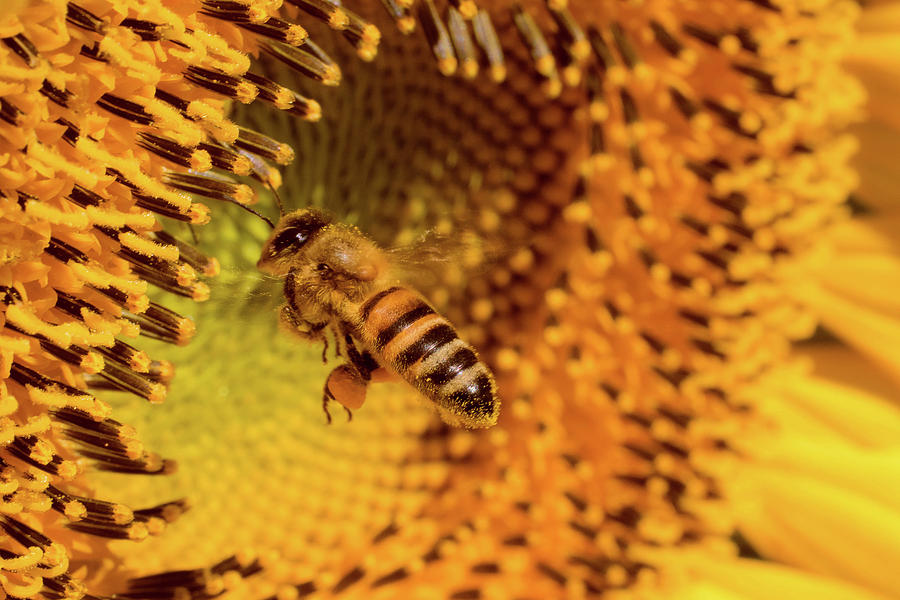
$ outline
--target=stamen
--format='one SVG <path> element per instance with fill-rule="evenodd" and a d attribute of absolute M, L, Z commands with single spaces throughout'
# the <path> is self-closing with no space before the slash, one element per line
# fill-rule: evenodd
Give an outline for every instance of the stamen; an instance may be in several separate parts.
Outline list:
<path fill-rule="evenodd" d="M 147 453 L 141 458 L 137 460 L 132 460 L 110 455 L 104 452 L 82 448 L 78 451 L 82 456 L 96 461 L 96 468 L 104 471 L 131 474 L 165 475 L 174 472 L 176 465 L 174 461 L 163 459 L 158 454 Z"/>
<path fill-rule="evenodd" d="M 437 61 L 440 72 L 447 77 L 455 73 L 458 65 L 457 59 L 454 54 L 452 42 L 448 31 L 440 17 L 432 0 L 421 0 L 418 6 L 418 17 L 427 40 Z"/>
<path fill-rule="evenodd" d="M 68 108 L 72 93 L 64 89 L 59 89 L 45 79 L 40 90 L 41 94 L 62 108 Z"/>
<path fill-rule="evenodd" d="M 222 71 L 203 68 L 191 65 L 184 71 L 184 77 L 189 81 L 199 86 L 230 98 L 235 99 L 244 104 L 249 104 L 255 99 L 259 92 L 256 86 L 240 77 L 229 75 Z"/>
<path fill-rule="evenodd" d="M 327 86 L 335 86 L 339 84 L 341 79 L 340 69 L 335 65 L 327 64 L 313 54 L 301 48 L 297 48 L 272 41 L 261 40 L 259 45 L 262 49 L 300 73 Z"/>
<path fill-rule="evenodd" d="M 81 422 L 83 426 L 65 427 L 63 432 L 67 439 L 78 444 L 80 449 L 84 448 L 129 460 L 139 459 L 145 455 L 143 444 L 137 439 L 134 430 L 109 419 L 98 422 L 88 418 L 86 422 Z M 53 415 L 59 420 L 59 415 Z"/>
<path fill-rule="evenodd" d="M 261 100 L 271 104 L 282 110 L 287 110 L 291 108 L 294 98 L 297 94 L 291 90 L 272 81 L 262 76 L 251 73 L 246 73 L 243 77 L 255 85 L 259 90 L 258 98 Z"/>
<path fill-rule="evenodd" d="M 167 392 L 165 386 L 136 373 L 129 368 L 123 367 L 115 362 L 106 362 L 103 369 L 97 373 L 98 377 L 104 379 L 115 389 L 130 392 L 145 399 L 154 404 L 164 402 Z M 111 389 L 106 386 L 96 385 L 97 377 L 84 379 L 89 386 L 100 389 Z"/>
<path fill-rule="evenodd" d="M 703 105 L 708 109 L 718 115 L 728 129 L 737 134 L 748 138 L 755 139 L 758 132 L 761 128 L 761 124 L 755 121 L 745 119 L 745 114 L 737 110 L 730 109 L 719 102 L 708 98 L 703 100 Z"/>
<path fill-rule="evenodd" d="M 48 600 L 66 600 L 76 598 L 88 600 L 102 600 L 86 593 L 87 587 L 81 580 L 73 578 L 66 574 L 62 574 L 55 577 L 43 577 L 44 590 L 42 590 L 42 595 L 48 598 Z"/>
<path fill-rule="evenodd" d="M 183 212 L 180 208 L 172 205 L 161 198 L 151 196 L 134 191 L 133 190 L 132 195 L 136 206 L 149 210 L 157 214 L 180 221 L 192 221 L 192 214 Z"/>
<path fill-rule="evenodd" d="M 109 522 L 89 521 L 80 521 L 78 522 L 67 523 L 66 527 L 75 531 L 89 534 L 94 536 L 112 539 L 126 539 L 136 541 L 146 538 L 148 534 L 147 526 L 143 523 L 137 523 L 133 522 L 126 525 L 121 525 Z"/>
<path fill-rule="evenodd" d="M 664 50 L 672 57 L 679 58 L 685 47 L 661 24 L 655 20 L 651 20 L 650 25 L 655 39 Z"/>
<path fill-rule="evenodd" d="M 670 87 L 669 90 L 671 96 L 674 101 L 677 108 L 688 121 L 695 116 L 699 111 L 699 107 L 678 90 L 674 87 Z"/>
<path fill-rule="evenodd" d="M 15 126 L 19 126 L 19 120 L 23 113 L 16 107 L 4 99 L 0 97 L 0 118 L 11 125 Z"/>
<path fill-rule="evenodd" d="M 796 90 L 786 88 L 783 84 L 780 88 L 776 84 L 777 79 L 774 75 L 752 66 L 733 63 L 732 68 L 739 72 L 748 76 L 754 79 L 756 84 L 754 91 L 760 94 L 765 94 L 781 98 L 791 99 L 796 98 Z"/>
<path fill-rule="evenodd" d="M 0 528 L 14 540 L 26 548 L 36 546 L 45 551 L 49 550 L 54 544 L 52 540 L 43 534 L 20 522 L 7 516 L 0 516 Z"/>
<path fill-rule="evenodd" d="M 52 445 L 47 441 L 32 435 L 15 437 L 12 442 L 6 446 L 6 450 L 13 456 L 45 472 L 57 475 L 65 480 L 71 480 L 76 476 L 78 471 L 75 463 L 64 459 L 58 455 Z M 4 526 L 4 530 L 9 532 Z"/>
<path fill-rule="evenodd" d="M 132 271 L 146 281 L 166 291 L 198 301 L 205 301 L 209 296 L 209 288 L 205 283 L 196 281 L 196 274 L 192 268 L 186 264 L 176 267 L 162 263 L 155 263 L 151 260 L 142 260 L 139 255 L 127 257 L 132 264 Z"/>
<path fill-rule="evenodd" d="M 81 28 L 101 35 L 105 35 L 109 24 L 92 13 L 73 2 L 68 2 L 66 20 L 70 23 Z"/>
<path fill-rule="evenodd" d="M 630 69 L 634 69 L 637 64 L 641 62 L 639 57 L 621 25 L 616 22 L 610 23 L 610 30 L 619 53 L 622 58 L 625 65 Z"/>
<path fill-rule="evenodd" d="M 126 525 L 134 520 L 133 512 L 124 505 L 80 496 L 71 495 L 51 485 L 47 487 L 44 493 L 51 498 L 53 509 L 65 515 L 72 521 L 88 521 L 118 525 Z"/>
<path fill-rule="evenodd" d="M 591 46 L 586 36 L 584 31 L 577 22 L 569 10 L 565 6 L 557 8 L 550 6 L 550 12 L 559 29 L 559 35 L 566 45 L 568 51 L 574 59 L 576 63 L 582 63 L 590 56 Z M 553 4 L 548 0 L 548 5 Z"/>
<path fill-rule="evenodd" d="M 470 20 L 474 18 L 478 11 L 478 6 L 474 0 L 449 0 L 449 4 L 458 11 L 463 18 L 467 20 Z M 411 5 L 411 1 L 408 3 Z"/>
<path fill-rule="evenodd" d="M 86 415 L 100 415 L 109 413 L 110 408 L 86 392 L 63 383 L 50 379 L 23 365 L 13 362 L 10 368 L 10 379 L 27 389 L 32 400 L 40 404 L 48 404 L 54 406 L 67 405 L 76 407 Z"/>
<path fill-rule="evenodd" d="M 137 145 L 161 157 L 181 166 L 198 171 L 207 171 L 214 165 L 209 154 L 205 149 L 184 147 L 173 140 L 165 137 L 140 131 L 137 136 Z"/>
<path fill-rule="evenodd" d="M 119 27 L 123 27 L 129 29 L 139 36 L 142 41 L 159 41 L 162 37 L 161 31 L 164 29 L 163 25 L 149 21 L 133 18 L 125 18 L 119 23 Z"/>
<path fill-rule="evenodd" d="M 221 576 L 204 569 L 194 569 L 192 570 L 173 571 L 146 576 L 129 580 L 127 588 L 123 595 L 129 598 L 141 598 L 174 597 L 174 592 L 180 589 L 187 590 L 195 590 L 198 595 L 202 597 L 219 595 L 224 589 Z"/>
<path fill-rule="evenodd" d="M 382 4 L 394 21 L 398 29 L 402 34 L 407 35 L 413 32 L 416 26 L 416 21 L 410 12 L 408 7 L 399 0 L 382 0 Z"/>
<path fill-rule="evenodd" d="M 286 165 L 293 161 L 294 157 L 294 150 L 288 145 L 275 140 L 257 132 L 241 127 L 239 133 L 237 140 L 233 144 L 238 147 L 281 165 Z"/>
<path fill-rule="evenodd" d="M 469 31 L 468 25 L 464 18 L 456 8 L 450 7 L 448 10 L 448 18 L 449 32 L 458 57 L 462 73 L 464 77 L 471 79 L 478 75 L 479 65 L 474 43 Z"/>
<path fill-rule="evenodd" d="M 175 369 L 174 364 L 166 360 L 152 360 L 150 366 L 150 367 L 146 376 L 151 379 L 167 385 L 171 382 L 175 374 Z"/>
<path fill-rule="evenodd" d="M 308 32 L 301 26 L 276 17 L 271 17 L 263 23 L 238 22 L 238 26 L 263 36 L 295 47 L 303 44 L 309 37 Z"/>
<path fill-rule="evenodd" d="M 223 575 L 228 572 L 236 572 L 242 577 L 247 577 L 260 571 L 262 567 L 256 555 L 250 552 L 243 552 L 240 554 L 231 556 L 224 559 L 209 569 L 213 574 Z"/>
<path fill-rule="evenodd" d="M 36 68 L 40 63 L 40 56 L 37 49 L 31 41 L 21 33 L 19 33 L 13 36 L 2 39 L 3 43 L 8 47 L 24 61 L 29 68 Z"/>
<path fill-rule="evenodd" d="M 105 368 L 105 362 L 99 354 L 93 351 L 74 345 L 70 345 L 64 348 L 46 339 L 41 334 L 34 334 L 40 341 L 40 345 L 46 352 L 59 359 L 83 370 L 87 373 L 97 373 Z M 8 324 L 6 326 L 15 329 L 15 327 Z"/>
<path fill-rule="evenodd" d="M 594 52 L 601 75 L 606 74 L 616 63 L 615 59 L 609 47 L 603 38 L 601 33 L 595 26 L 589 26 L 587 33 L 589 42 Z"/>
<path fill-rule="evenodd" d="M 250 174 L 252 166 L 251 162 L 245 157 L 221 145 L 210 142 L 204 142 L 198 145 L 198 148 L 207 153 L 211 160 L 212 166 L 228 171 L 237 175 L 246 175 Z"/>
<path fill-rule="evenodd" d="M 146 373 L 150 365 L 150 359 L 146 352 L 139 350 L 120 340 L 116 339 L 112 347 L 95 346 L 95 350 L 104 356 L 107 362 L 111 360 L 116 362 L 138 373 Z"/>
<path fill-rule="evenodd" d="M 195 333 L 195 326 L 192 320 L 182 316 L 156 303 L 150 302 L 148 307 L 142 314 L 124 314 L 125 318 L 139 325 L 141 335 L 181 346 L 188 343 Z"/>
<path fill-rule="evenodd" d="M 530 14 L 519 4 L 515 3 L 512 8 L 514 22 L 523 41 L 529 50 L 537 72 L 548 79 L 556 73 L 556 63 L 553 55 L 542 32 Z"/>
<path fill-rule="evenodd" d="M 356 50 L 358 55 L 362 60 L 369 61 L 373 60 L 377 52 L 377 48 L 381 38 L 381 33 L 375 25 L 364 20 L 360 16 L 345 8 L 345 12 L 348 16 L 349 22 L 347 26 L 343 31 L 343 35 L 353 46 Z"/>
<path fill-rule="evenodd" d="M 689 35 L 712 47 L 718 48 L 720 40 L 723 36 L 693 24 L 684 24 L 681 29 Z"/>
<path fill-rule="evenodd" d="M 205 15 L 211 16 L 218 19 L 238 23 L 248 23 L 259 24 L 264 22 L 269 19 L 269 15 L 262 7 L 244 2 L 224 0 L 203 0 L 201 4 L 202 8 L 200 12 Z"/>
<path fill-rule="evenodd" d="M 152 518 L 161 519 L 167 523 L 173 523 L 190 508 L 190 502 L 186 499 L 180 499 L 178 500 L 170 501 L 150 508 L 135 510 L 134 515 L 135 521 L 144 522 Z M 215 566 L 210 570 L 216 572 Z"/>
<path fill-rule="evenodd" d="M 141 125 L 149 125 L 153 123 L 153 117 L 147 113 L 144 107 L 134 102 L 106 93 L 98 99 L 96 103 L 101 107 L 116 115 Z"/>
<path fill-rule="evenodd" d="M 243 204 L 248 204 L 256 199 L 250 186 L 232 181 L 218 175 L 170 172 L 164 172 L 163 181 L 168 185 L 191 194 L 218 200 Z M 157 232 L 158 235 L 164 232 Z"/>
<path fill-rule="evenodd" d="M 339 2 L 332 2 L 328 0 L 287 0 L 292 4 L 296 6 L 308 14 L 324 22 L 331 28 L 337 30 L 341 30 L 346 29 L 349 25 L 350 20 L 345 10 L 341 7 Z"/>
<path fill-rule="evenodd" d="M 214 258 L 208 257 L 192 246 L 175 238 L 163 230 L 152 233 L 154 237 L 161 242 L 168 245 L 174 246 L 178 249 L 181 261 L 207 276 L 215 276 L 218 272 L 218 261 Z M 245 188 L 249 190 L 249 186 L 241 184 Z"/>
<path fill-rule="evenodd" d="M 499 83 L 505 80 L 507 73 L 503 51 L 496 32 L 492 23 L 488 12 L 480 9 L 472 21 L 473 30 L 475 35 L 475 39 L 487 57 L 493 81 Z"/>

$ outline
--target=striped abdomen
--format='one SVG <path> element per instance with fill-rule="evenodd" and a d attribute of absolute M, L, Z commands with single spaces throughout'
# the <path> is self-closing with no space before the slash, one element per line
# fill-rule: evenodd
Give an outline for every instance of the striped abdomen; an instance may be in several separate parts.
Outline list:
<path fill-rule="evenodd" d="M 360 310 L 362 324 L 360 331 L 362 340 L 383 362 L 445 411 L 445 417 L 455 418 L 464 424 L 473 427 L 493 425 L 496 420 L 499 408 L 492 374 L 468 344 L 459 338 L 451 324 L 427 304 L 419 294 L 407 288 L 393 287 L 378 292 L 363 303 Z"/>

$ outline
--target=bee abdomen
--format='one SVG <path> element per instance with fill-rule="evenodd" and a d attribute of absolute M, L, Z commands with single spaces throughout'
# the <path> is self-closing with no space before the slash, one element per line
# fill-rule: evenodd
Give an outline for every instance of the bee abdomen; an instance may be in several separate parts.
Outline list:
<path fill-rule="evenodd" d="M 389 288 L 373 296 L 363 304 L 359 312 L 363 319 L 363 336 L 370 345 L 401 376 L 442 408 L 470 426 L 484 426 L 495 420 L 498 408 L 494 383 L 490 372 L 467 343 L 460 339 L 451 324 L 433 309 L 416 293 L 405 288 Z"/>

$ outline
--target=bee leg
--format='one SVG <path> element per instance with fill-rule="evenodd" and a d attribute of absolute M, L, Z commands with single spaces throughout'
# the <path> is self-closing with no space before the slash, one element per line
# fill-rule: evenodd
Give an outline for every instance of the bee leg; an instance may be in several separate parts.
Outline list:
<path fill-rule="evenodd" d="M 329 393 L 326 386 L 325 392 L 323 395 L 322 408 L 326 416 L 328 426 L 332 423 L 332 418 L 329 412 L 327 407 L 329 400 L 333 400 L 333 397 L 329 397 Z"/>
<path fill-rule="evenodd" d="M 327 352 L 329 345 L 327 337 L 323 335 L 322 339 L 323 343 L 322 356 L 321 354 L 323 364 L 327 364 Z"/>
<path fill-rule="evenodd" d="M 349 334 L 345 334 L 345 340 L 347 351 L 347 356 L 351 363 L 356 369 L 363 380 L 367 382 L 371 380 L 372 373 L 381 367 L 368 351 L 361 353 L 358 351 L 352 338 Z"/>
<path fill-rule="evenodd" d="M 341 338 L 337 330 L 333 330 L 335 338 L 335 358 L 337 359 L 342 358 L 343 354 L 341 346 Z"/>

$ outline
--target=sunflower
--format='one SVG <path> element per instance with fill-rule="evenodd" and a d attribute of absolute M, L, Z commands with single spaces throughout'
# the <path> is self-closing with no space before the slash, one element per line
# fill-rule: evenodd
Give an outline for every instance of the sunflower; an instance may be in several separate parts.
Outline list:
<path fill-rule="evenodd" d="M 0 8 L 0 262 L 2 409 L 0 586 L 10 597 L 163 599 L 356 597 L 437 599 L 658 598 L 879 598 L 900 596 L 894 565 L 900 558 L 896 386 L 900 266 L 893 230 L 900 3 L 800 0 L 665 2 L 409 0 L 83 0 L 12 1 Z M 378 383 L 352 421 L 326 425 L 319 399 L 333 356 L 278 333 L 279 284 L 252 269 L 269 227 L 246 209 L 275 217 L 274 189 L 288 207 L 321 206 L 386 246 L 411 246 L 422 271 L 416 283 L 496 372 L 503 409 L 497 426 L 473 432 L 446 426 L 407 385 Z M 430 231 L 443 245 L 426 253 L 415 241 Z"/>

